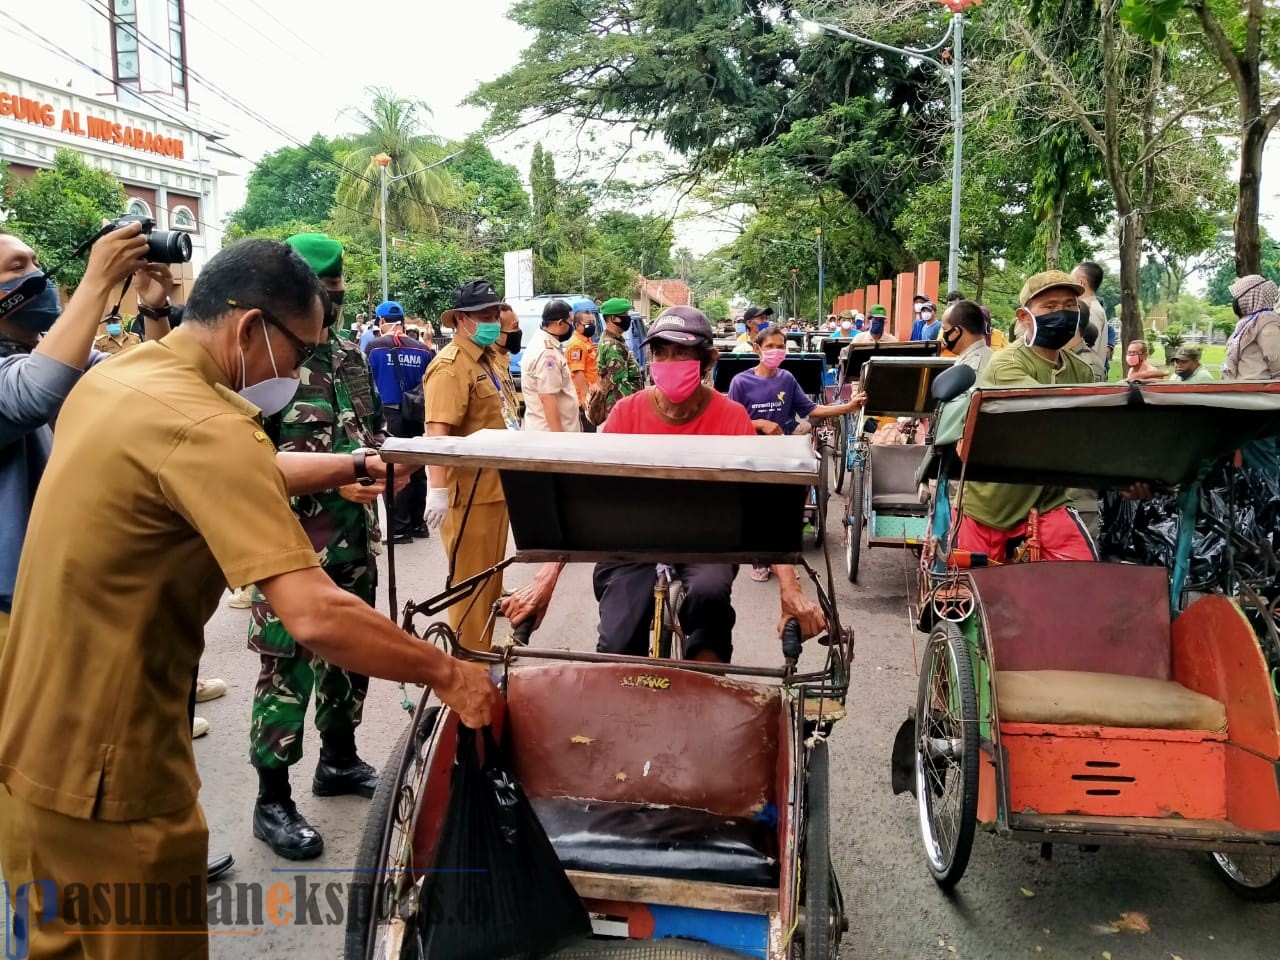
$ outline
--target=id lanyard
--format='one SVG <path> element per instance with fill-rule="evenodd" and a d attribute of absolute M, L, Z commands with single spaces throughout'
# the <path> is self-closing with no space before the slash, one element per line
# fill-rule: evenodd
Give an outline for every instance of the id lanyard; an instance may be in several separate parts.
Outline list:
<path fill-rule="evenodd" d="M 497 374 L 491 363 L 481 362 L 481 366 L 499 393 L 501 400 L 502 414 L 506 427 L 511 430 L 520 430 L 520 425 L 518 414 L 518 407 L 513 398 L 508 392 L 505 384 Z"/>

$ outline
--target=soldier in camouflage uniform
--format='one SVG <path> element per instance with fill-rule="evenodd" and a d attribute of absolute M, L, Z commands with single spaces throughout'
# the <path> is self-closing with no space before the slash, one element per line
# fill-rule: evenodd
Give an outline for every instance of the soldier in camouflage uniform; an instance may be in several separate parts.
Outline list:
<path fill-rule="evenodd" d="M 599 346 L 597 359 L 598 381 L 594 389 L 602 394 L 601 400 L 595 404 L 588 402 L 588 413 L 596 424 L 602 424 L 617 401 L 638 391 L 643 385 L 643 378 L 639 367 L 623 338 L 631 323 L 630 312 L 632 303 L 622 298 L 612 298 L 602 304 L 601 311 L 605 327 Z"/>
<path fill-rule="evenodd" d="M 354 794 L 371 798 L 377 782 L 376 770 L 357 756 L 355 739 L 369 678 L 329 665 L 295 642 L 259 591 L 254 591 L 248 647 L 261 655 L 262 667 L 253 698 L 250 731 L 250 760 L 259 773 L 260 788 L 253 819 L 254 837 L 265 840 L 277 854 L 296 861 L 321 855 L 324 839 L 299 813 L 290 795 L 289 768 L 301 758 L 305 710 L 314 690 L 315 723 L 322 740 L 312 791 L 319 796 Z M 322 234 L 300 234 L 286 241 L 315 269 L 330 297 L 328 336 L 302 368 L 298 391 L 289 405 L 265 422 L 266 429 L 281 451 L 354 454 L 380 445 L 385 437 L 384 413 L 364 356 L 355 343 L 343 337 L 337 325 L 344 290 L 341 245 Z M 293 499 L 293 509 L 317 552 L 323 569 L 339 586 L 372 605 L 377 591 L 374 546 L 379 540 L 376 504 L 382 486 L 365 478 L 333 491 Z"/>

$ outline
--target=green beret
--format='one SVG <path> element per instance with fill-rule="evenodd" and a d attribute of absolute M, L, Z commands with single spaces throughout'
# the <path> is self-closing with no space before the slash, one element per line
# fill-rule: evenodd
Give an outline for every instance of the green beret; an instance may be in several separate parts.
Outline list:
<path fill-rule="evenodd" d="M 614 297 L 605 301 L 600 308 L 601 316 L 615 316 L 626 315 L 630 313 L 632 309 L 632 302 L 626 299 L 618 297 Z"/>
<path fill-rule="evenodd" d="M 300 233 L 287 238 L 285 242 L 294 249 L 319 277 L 334 277 L 341 276 L 343 272 L 343 247 L 339 242 L 323 234 L 315 233 Z"/>

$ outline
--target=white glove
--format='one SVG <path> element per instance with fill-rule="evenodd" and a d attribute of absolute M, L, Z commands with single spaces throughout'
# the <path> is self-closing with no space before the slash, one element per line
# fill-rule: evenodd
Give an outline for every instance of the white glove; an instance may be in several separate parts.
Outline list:
<path fill-rule="evenodd" d="M 449 498 L 447 489 L 441 488 L 430 488 L 426 499 L 425 520 L 428 526 L 433 529 L 439 528 L 444 519 L 449 507 Z"/>

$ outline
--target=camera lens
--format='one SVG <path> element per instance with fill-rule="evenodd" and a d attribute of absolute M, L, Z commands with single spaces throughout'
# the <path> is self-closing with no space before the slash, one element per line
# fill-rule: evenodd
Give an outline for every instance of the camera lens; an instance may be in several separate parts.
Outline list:
<path fill-rule="evenodd" d="M 190 262 L 192 254 L 192 243 L 189 235 L 179 231 L 152 231 L 149 236 L 148 253 L 147 259 L 153 262 L 170 264 Z"/>

